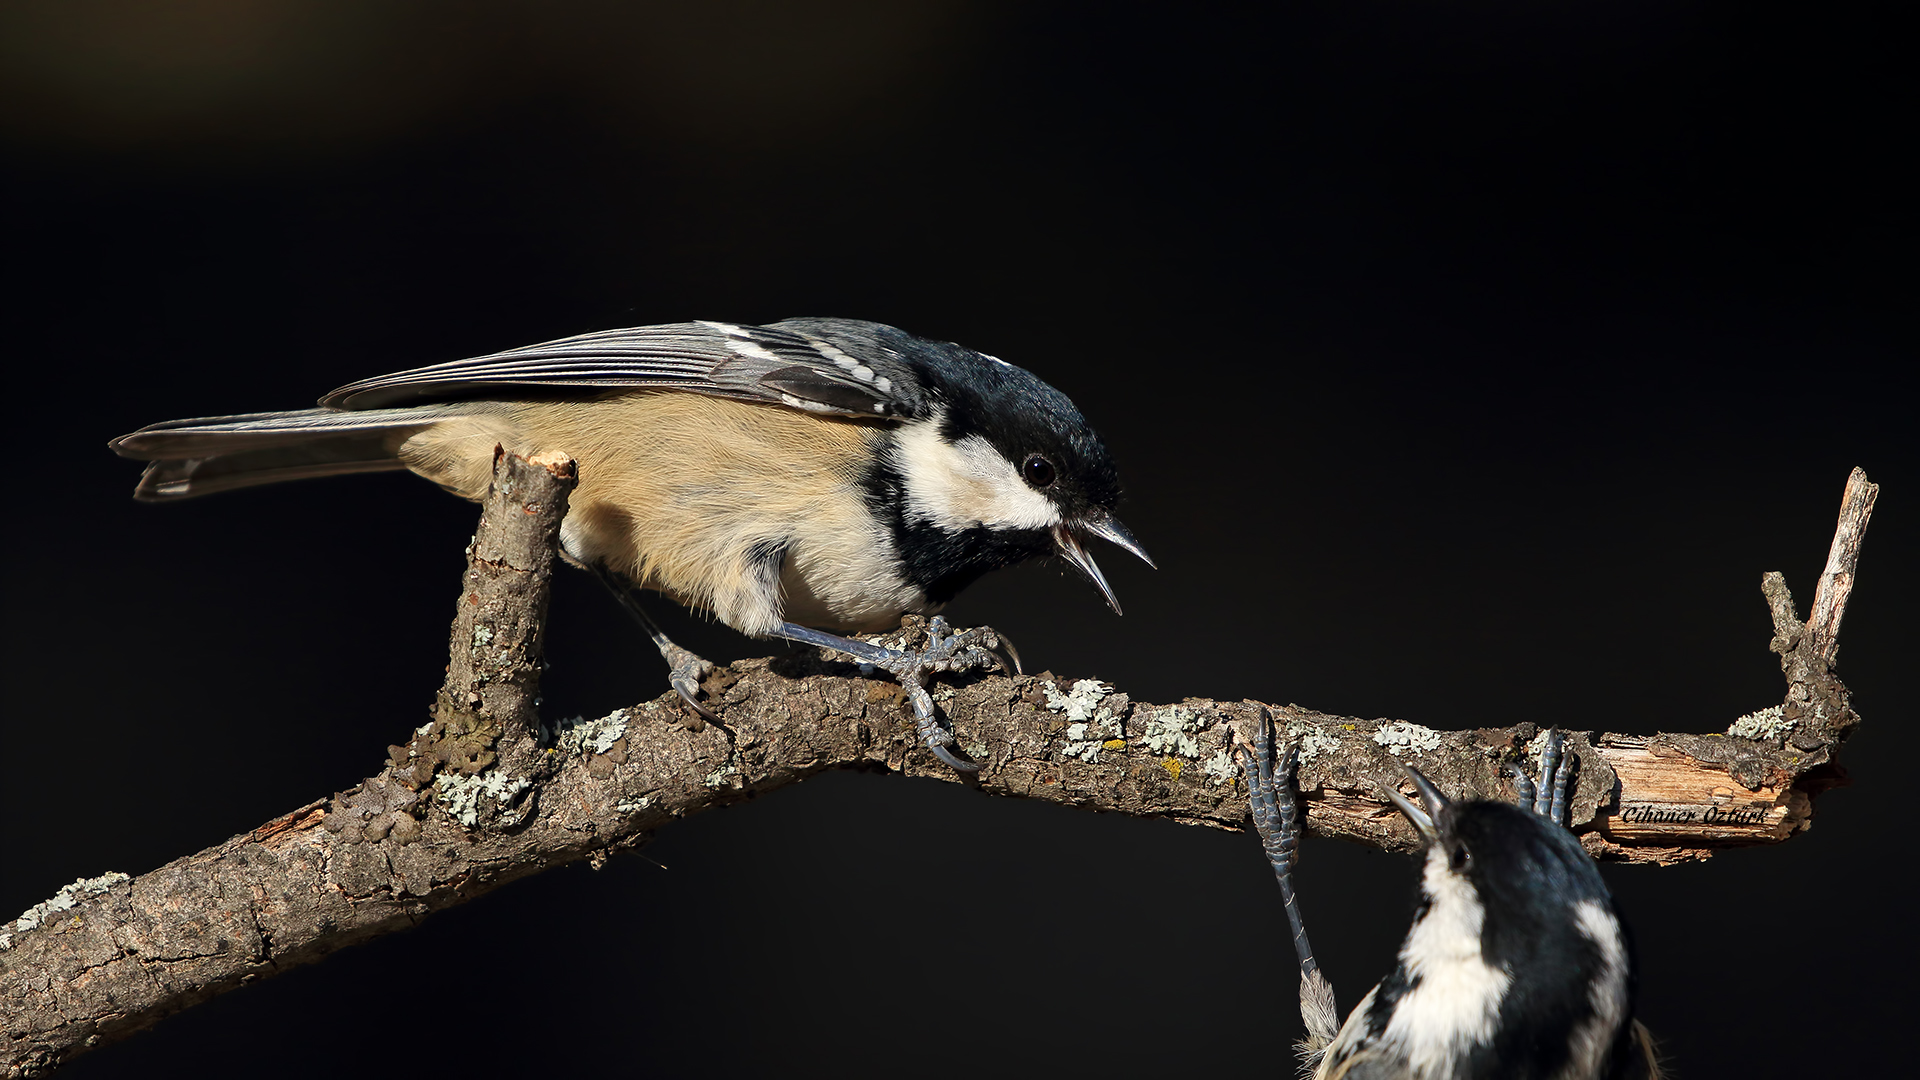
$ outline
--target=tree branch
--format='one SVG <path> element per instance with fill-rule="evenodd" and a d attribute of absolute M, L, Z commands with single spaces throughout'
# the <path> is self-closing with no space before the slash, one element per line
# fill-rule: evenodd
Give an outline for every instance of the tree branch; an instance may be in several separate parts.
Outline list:
<path fill-rule="evenodd" d="M 671 695 L 535 736 L 540 643 L 554 540 L 573 478 L 571 462 L 532 463 L 502 455 L 471 553 L 451 643 L 452 662 L 431 723 L 391 751 L 389 767 L 343 794 L 309 803 L 252 831 L 138 877 L 111 874 L 78 883 L 0 930 L 0 1068 L 27 1077 L 228 990 L 399 928 L 545 868 L 637 846 L 670 821 L 836 768 L 881 769 L 1088 808 L 1240 830 L 1249 813 L 1230 749 L 1235 729 L 1250 734 L 1259 704 L 1195 699 L 1155 706 L 1095 680 L 994 676 L 940 689 L 935 696 L 980 774 L 962 778 L 922 751 L 898 688 L 819 654 L 747 661 L 714 672 L 705 688 L 723 723 L 701 723 Z M 1810 624 L 1801 624 L 1780 574 L 1763 581 L 1789 686 L 1785 702 L 1738 719 L 1725 733 L 1640 735 L 1568 733 L 1581 762 L 1571 819 L 1597 857 L 1661 863 L 1706 857 L 1719 847 L 1780 842 L 1808 825 L 1812 796 L 1841 781 L 1834 753 L 1858 721 L 1831 664 L 1875 488 L 1855 469 Z M 1500 768 L 1540 733 L 1535 724 L 1444 733 L 1406 722 L 1334 716 L 1287 704 L 1272 710 L 1301 748 L 1298 778 L 1312 832 L 1400 850 L 1415 846 L 1413 835 L 1379 793 L 1377 778 L 1396 776 L 1399 759 L 1412 759 L 1445 790 L 1511 796 Z"/>

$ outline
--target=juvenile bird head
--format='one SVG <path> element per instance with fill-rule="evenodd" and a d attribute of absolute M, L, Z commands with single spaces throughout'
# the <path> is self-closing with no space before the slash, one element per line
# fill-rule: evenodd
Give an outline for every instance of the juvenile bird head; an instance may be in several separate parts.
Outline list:
<path fill-rule="evenodd" d="M 1415 827 L 1425 843 L 1429 875 L 1441 874 L 1464 881 L 1493 919 L 1532 926 L 1563 919 L 1568 908 L 1586 899 L 1611 900 L 1592 860 L 1571 832 L 1537 813 L 1508 803 L 1482 800 L 1451 802 L 1414 768 L 1402 766 L 1423 802 L 1417 807 L 1398 791 L 1388 787 L 1387 794 Z"/>
<path fill-rule="evenodd" d="M 1631 1022 L 1632 964 L 1626 933 L 1595 864 L 1570 831 L 1529 809 L 1494 801 L 1448 801 L 1417 769 L 1403 767 L 1422 801 L 1419 807 L 1391 788 L 1386 793 L 1421 834 L 1427 848 L 1420 907 L 1400 954 L 1406 980 L 1398 1014 L 1409 1044 L 1446 1046 L 1450 1061 L 1539 1065 L 1539 1070 L 1512 1074 L 1598 1077 L 1627 1061 Z M 1454 987 L 1444 1000 L 1421 994 L 1423 980 Z"/>

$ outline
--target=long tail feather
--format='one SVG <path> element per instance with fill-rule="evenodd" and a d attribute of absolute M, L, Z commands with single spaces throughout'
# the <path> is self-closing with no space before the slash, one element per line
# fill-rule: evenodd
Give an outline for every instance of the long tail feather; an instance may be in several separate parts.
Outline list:
<path fill-rule="evenodd" d="M 399 446 L 413 433 L 463 411 L 458 405 L 406 409 L 351 411 L 320 409 L 176 420 L 148 426 L 112 441 L 108 446 L 121 456 L 151 462 L 136 489 L 135 498 L 144 501 L 167 501 L 289 480 L 404 468 L 398 457 Z"/>

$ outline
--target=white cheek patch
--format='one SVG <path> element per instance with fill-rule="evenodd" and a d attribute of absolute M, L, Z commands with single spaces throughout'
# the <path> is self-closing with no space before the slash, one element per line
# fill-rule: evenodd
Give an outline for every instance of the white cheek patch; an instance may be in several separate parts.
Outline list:
<path fill-rule="evenodd" d="M 983 438 L 972 435 L 950 444 L 940 436 L 941 413 L 929 419 L 907 423 L 896 431 L 893 454 L 904 479 L 908 518 L 956 531 L 977 526 L 1007 529 L 1046 529 L 1061 521 L 1059 509 L 1047 498 L 1020 479 L 1018 468 Z"/>
<path fill-rule="evenodd" d="M 1485 911 L 1470 883 L 1447 867 L 1445 853 L 1437 846 L 1430 851 L 1422 883 L 1432 902 L 1424 918 L 1415 924 L 1400 951 L 1400 959 L 1419 984 L 1401 999 L 1383 1039 L 1403 1045 L 1413 1076 L 1450 1076 L 1454 1065 L 1474 1044 L 1489 1041 L 1496 1026 L 1500 1004 L 1512 979 L 1507 972 L 1486 963 L 1479 948 Z"/>

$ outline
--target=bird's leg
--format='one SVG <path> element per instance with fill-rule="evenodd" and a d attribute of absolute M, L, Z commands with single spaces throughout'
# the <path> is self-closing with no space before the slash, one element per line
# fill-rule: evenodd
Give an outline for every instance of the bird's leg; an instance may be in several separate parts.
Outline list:
<path fill-rule="evenodd" d="M 651 638 L 670 668 L 670 685 L 699 716 L 718 721 L 719 717 L 699 701 L 699 684 L 714 667 L 712 663 L 673 642 L 645 611 L 629 586 L 597 562 L 590 567 L 600 582 L 611 591 L 624 609 L 639 622 Z"/>
<path fill-rule="evenodd" d="M 932 674 L 993 666 L 1020 674 L 1016 652 L 1011 659 L 1000 650 L 1012 651 L 1011 645 L 990 628 L 979 627 L 953 632 L 943 618 L 935 615 L 928 623 L 928 644 L 921 650 L 897 650 L 784 622 L 773 634 L 800 643 L 832 649 L 892 675 L 903 687 L 912 703 L 917 730 L 924 744 L 942 761 L 960 772 L 978 772 L 980 764 L 958 758 L 949 748 L 954 742 L 952 733 L 938 722 L 925 682 Z"/>
<path fill-rule="evenodd" d="M 1569 786 L 1578 769 L 1578 755 L 1563 753 L 1563 734 L 1556 729 L 1549 729 L 1540 749 L 1538 763 L 1540 778 L 1538 784 L 1519 765 L 1509 764 L 1508 769 L 1516 788 L 1517 802 L 1523 808 L 1530 809 L 1563 827 L 1567 826 Z"/>
<path fill-rule="evenodd" d="M 1308 1036 L 1298 1047 L 1304 1059 L 1313 1064 L 1338 1032 L 1340 1024 L 1334 991 L 1318 967 L 1306 933 L 1293 879 L 1301 826 L 1293 776 L 1297 760 L 1297 744 L 1288 748 L 1282 760 L 1276 762 L 1272 716 L 1263 706 L 1257 741 L 1250 751 L 1243 743 L 1236 747 L 1248 786 L 1253 821 L 1280 887 L 1300 969 L 1300 1005 Z"/>

